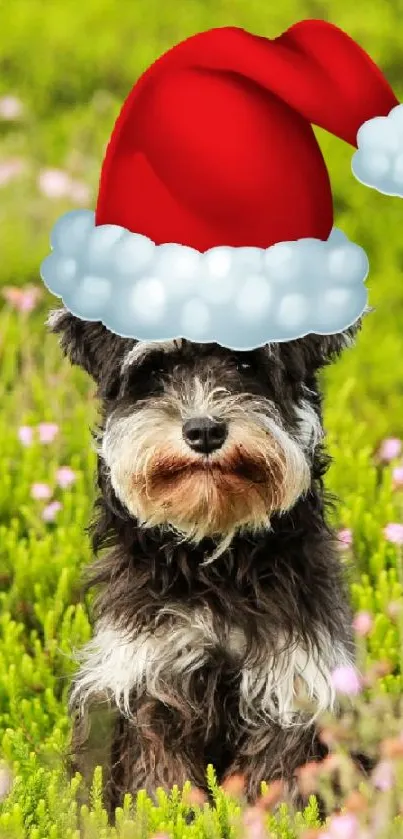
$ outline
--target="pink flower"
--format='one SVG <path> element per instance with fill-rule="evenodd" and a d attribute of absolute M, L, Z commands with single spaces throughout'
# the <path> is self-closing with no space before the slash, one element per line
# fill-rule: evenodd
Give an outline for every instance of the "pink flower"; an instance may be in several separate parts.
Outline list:
<path fill-rule="evenodd" d="M 354 666 L 350 665 L 344 665 L 346 666 L 341 666 L 334 669 L 331 675 L 332 683 L 335 690 L 339 693 L 351 696 L 355 696 L 359 694 L 362 686 L 360 677 Z"/>
<path fill-rule="evenodd" d="M 12 787 L 12 776 L 10 771 L 6 765 L 0 765 L 0 802 L 3 801 L 10 792 Z"/>
<path fill-rule="evenodd" d="M 76 476 L 74 472 L 69 466 L 63 466 L 58 469 L 56 474 L 58 483 L 61 488 L 64 489 L 70 486 L 76 480 Z"/>
<path fill-rule="evenodd" d="M 77 181 L 71 181 L 69 192 L 69 197 L 75 202 L 81 204 L 88 204 L 91 196 L 91 191 L 89 187 L 84 183 Z"/>
<path fill-rule="evenodd" d="M 332 817 L 329 827 L 329 836 L 332 839 L 358 839 L 359 835 L 359 823 L 357 817 L 351 813 L 346 813 L 344 814 L 338 814 Z"/>
<path fill-rule="evenodd" d="M 403 545 L 403 524 L 399 523 L 390 523 L 383 529 L 383 533 L 386 540 L 394 544 L 399 545 Z"/>
<path fill-rule="evenodd" d="M 394 767 L 391 761 L 387 760 L 382 760 L 375 767 L 372 774 L 372 781 L 375 787 L 381 791 L 385 792 L 388 791 L 394 787 L 396 779 Z"/>
<path fill-rule="evenodd" d="M 21 101 L 16 97 L 12 95 L 7 95 L 0 98 L 0 118 L 4 120 L 15 120 L 19 118 L 22 114 L 23 110 L 23 106 Z"/>
<path fill-rule="evenodd" d="M 18 437 L 21 443 L 25 446 L 31 445 L 33 438 L 33 431 L 32 427 L 28 426 L 21 426 L 18 430 Z"/>
<path fill-rule="evenodd" d="M 42 517 L 45 522 L 51 522 L 55 520 L 57 514 L 62 508 L 62 504 L 58 501 L 53 501 L 45 507 L 42 513 Z"/>
<path fill-rule="evenodd" d="M 31 496 L 36 500 L 43 500 L 48 499 L 52 496 L 52 491 L 48 485 L 44 483 L 34 483 L 31 488 Z"/>
<path fill-rule="evenodd" d="M 77 203 L 87 205 L 91 196 L 91 191 L 88 185 L 80 181 L 71 178 L 68 172 L 58 169 L 50 169 L 43 169 L 38 178 L 38 186 L 41 192 L 47 197 L 53 199 L 68 198 Z"/>
<path fill-rule="evenodd" d="M 388 605 L 386 610 L 388 615 L 392 620 L 396 620 L 401 616 L 403 604 L 398 601 L 391 601 Z"/>
<path fill-rule="evenodd" d="M 53 442 L 59 430 L 57 424 L 44 422 L 38 425 L 38 429 L 40 442 L 45 444 Z"/>
<path fill-rule="evenodd" d="M 38 180 L 38 186 L 41 192 L 48 198 L 60 198 L 69 196 L 71 187 L 71 180 L 68 174 L 62 170 L 56 169 L 44 169 L 40 174 Z"/>
<path fill-rule="evenodd" d="M 338 535 L 339 546 L 340 550 L 345 550 L 352 546 L 353 538 L 352 530 L 348 528 L 339 530 Z"/>
<path fill-rule="evenodd" d="M 392 486 L 395 490 L 399 489 L 403 489 L 403 466 L 398 466 L 393 469 L 392 474 Z"/>
<path fill-rule="evenodd" d="M 17 177 L 23 172 L 25 168 L 25 164 L 22 160 L 14 158 L 9 158 L 11 159 L 0 162 L 0 187 L 6 186 L 9 182 L 13 180 Z"/>
<path fill-rule="evenodd" d="M 362 611 L 357 613 L 355 617 L 353 622 L 353 626 L 356 632 L 359 636 L 364 637 L 369 634 L 372 628 L 373 624 L 372 615 L 366 611 Z"/>
<path fill-rule="evenodd" d="M 388 463 L 399 456 L 402 450 L 402 441 L 397 438 L 385 438 L 381 443 L 378 449 L 378 459 L 384 463 Z"/>
<path fill-rule="evenodd" d="M 42 296 L 42 292 L 37 288 L 28 288 L 23 291 L 20 301 L 20 312 L 31 312 L 36 307 L 37 303 Z"/>
<path fill-rule="evenodd" d="M 20 312 L 30 312 L 34 309 L 42 295 L 40 288 L 30 286 L 24 289 L 16 287 L 5 287 L 3 290 L 3 295 L 7 302 Z"/>
<path fill-rule="evenodd" d="M 268 837 L 264 822 L 264 813 L 257 806 L 248 808 L 244 813 L 243 818 L 244 833 L 245 839 L 268 839 Z"/>

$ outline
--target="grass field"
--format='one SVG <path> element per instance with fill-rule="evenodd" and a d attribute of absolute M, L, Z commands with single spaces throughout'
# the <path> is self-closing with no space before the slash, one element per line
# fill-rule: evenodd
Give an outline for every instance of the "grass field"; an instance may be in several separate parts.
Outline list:
<path fill-rule="evenodd" d="M 383 69 L 399 97 L 403 98 L 403 39 L 401 33 L 402 0 L 359 0 L 350 6 L 345 0 L 287 0 L 272 7 L 263 0 L 185 0 L 171 5 L 152 0 L 113 2 L 109 0 L 13 0 L 0 7 L 0 692 L 0 839 L 74 839 L 85 837 L 145 837 L 158 834 L 199 838 L 236 836 L 236 819 L 243 819 L 243 835 L 261 839 L 261 816 L 271 836 L 283 839 L 314 836 L 394 839 L 403 836 L 403 723 L 400 704 L 403 682 L 402 586 L 403 500 L 403 318 L 403 204 L 358 185 L 350 173 L 351 148 L 318 131 L 333 186 L 337 225 L 367 250 L 372 268 L 368 282 L 374 313 L 367 317 L 356 347 L 349 350 L 324 378 L 328 443 L 335 460 L 327 484 L 338 497 L 336 526 L 344 532 L 341 549 L 349 569 L 351 597 L 356 614 L 362 670 L 369 674 L 362 694 L 351 700 L 359 715 L 353 719 L 348 705 L 341 731 L 331 719 L 323 722 L 342 770 L 345 812 L 320 832 L 314 803 L 295 818 L 284 808 L 272 813 L 270 789 L 263 809 L 247 812 L 236 790 L 216 791 L 216 808 L 200 805 L 195 823 L 186 826 L 184 817 L 191 793 L 163 796 L 157 809 L 141 796 L 118 813 L 116 829 L 108 827 L 100 798 L 100 776 L 95 777 L 91 806 L 80 809 L 75 801 L 79 778 L 68 784 L 63 775 L 62 758 L 69 736 L 65 694 L 73 668 L 72 651 L 91 636 L 86 606 L 78 601 L 79 574 L 91 556 L 84 532 L 92 507 L 94 458 L 89 429 L 96 416 L 92 387 L 83 374 L 62 360 L 54 337 L 44 333 L 45 313 L 54 302 L 41 288 L 38 266 L 47 253 L 50 228 L 61 213 L 75 207 L 94 207 L 102 154 L 122 102 L 142 70 L 166 48 L 192 32 L 220 25 L 236 25 L 273 37 L 301 17 L 322 17 L 342 26 L 366 48 Z M 344 752 L 351 740 L 381 756 L 376 775 L 364 784 L 352 776 Z M 307 771 L 304 782 L 313 793 L 317 785 L 329 797 L 328 774 L 319 780 Z"/>

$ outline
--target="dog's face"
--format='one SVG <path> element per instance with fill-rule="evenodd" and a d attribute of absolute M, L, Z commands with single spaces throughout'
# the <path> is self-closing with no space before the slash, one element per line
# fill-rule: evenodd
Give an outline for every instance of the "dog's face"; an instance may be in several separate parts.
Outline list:
<path fill-rule="evenodd" d="M 110 334 L 102 325 L 81 322 L 62 309 L 51 321 L 51 329 L 62 334 L 62 346 L 73 362 L 82 365 L 97 381 L 105 417 L 99 452 L 115 495 L 132 516 L 145 527 L 168 526 L 196 543 L 208 535 L 228 542 L 238 530 L 256 531 L 269 527 L 271 514 L 288 511 L 310 487 L 314 451 L 322 436 L 319 399 L 316 383 L 316 370 L 341 348 L 347 336 L 324 339 L 313 336 L 286 344 L 272 345 L 250 352 L 233 352 L 215 344 L 203 345 L 181 340 L 161 343 L 139 343 Z"/>
<path fill-rule="evenodd" d="M 310 485 L 309 453 L 313 442 L 317 441 L 319 422 L 314 407 L 301 397 L 300 405 L 296 404 L 285 370 L 281 374 L 267 350 L 248 354 L 234 354 L 215 345 L 200 345 L 179 341 L 159 348 L 139 345 L 127 354 L 121 367 L 119 392 L 107 417 L 101 448 L 101 454 L 109 470 L 115 493 L 133 516 L 148 526 L 169 525 L 197 542 L 206 536 L 230 537 L 236 529 L 247 527 L 255 530 L 266 526 L 272 512 L 287 510 Z"/>

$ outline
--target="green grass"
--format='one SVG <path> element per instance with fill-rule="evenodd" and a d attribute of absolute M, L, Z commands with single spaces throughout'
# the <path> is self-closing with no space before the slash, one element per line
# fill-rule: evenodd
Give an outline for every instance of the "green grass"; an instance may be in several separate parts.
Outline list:
<path fill-rule="evenodd" d="M 69 736 L 65 691 L 74 668 L 72 652 L 91 636 L 86 607 L 79 602 L 78 583 L 81 569 L 91 556 L 83 531 L 91 513 L 94 460 L 89 429 L 97 413 L 91 386 L 83 374 L 62 360 L 54 338 L 44 333 L 45 310 L 55 302 L 44 294 L 37 311 L 23 316 L 4 302 L 0 321 L 0 753 L 12 771 L 15 786 L 0 805 L 0 837 L 10 839 L 78 839 L 81 829 L 86 837 L 141 837 L 164 831 L 176 838 L 233 836 L 244 805 L 216 789 L 216 807 L 201 806 L 194 825 L 185 825 L 186 804 L 176 789 L 155 808 L 145 797 L 126 802 L 114 829 L 108 828 L 100 800 L 100 776 L 95 776 L 91 807 L 80 809 L 76 801 L 78 778 L 69 785 L 63 775 L 62 758 Z M 272 37 L 301 17 L 329 18 L 357 38 L 383 67 L 399 96 L 403 95 L 400 1 L 375 0 L 350 4 L 337 0 L 288 0 L 271 8 L 262 0 L 189 0 L 166 6 L 159 0 L 114 3 L 107 0 L 13 0 L 12 4 L 0 4 L 0 95 L 18 95 L 24 106 L 23 116 L 15 122 L 0 121 L 0 164 L 15 157 L 24 161 L 24 173 L 0 188 L 0 287 L 39 284 L 38 266 L 48 251 L 49 231 L 60 213 L 75 206 L 69 201 L 47 199 L 37 187 L 40 170 L 59 167 L 92 189 L 89 206 L 94 206 L 100 162 L 118 110 L 139 73 L 166 48 L 194 31 L 219 25 L 235 24 Z M 359 186 L 350 173 L 351 148 L 317 131 L 333 182 L 337 225 L 366 249 L 370 257 L 369 298 L 376 311 L 366 319 L 359 341 L 324 377 L 328 442 L 335 460 L 328 477 L 328 487 L 340 497 L 335 524 L 354 531 L 350 585 L 353 609 L 371 611 L 375 626 L 362 644 L 362 667 L 370 671 L 378 661 L 390 662 L 389 674 L 378 677 L 357 705 L 359 719 L 352 724 L 347 709 L 344 724 L 353 726 L 348 736 L 362 747 L 375 749 L 388 737 L 397 737 L 403 727 L 400 710 L 402 643 L 399 621 L 388 607 L 402 598 L 401 559 L 398 550 L 384 539 L 383 529 L 388 522 L 402 522 L 403 495 L 392 491 L 391 468 L 376 466 L 373 452 L 384 437 L 403 437 L 403 241 L 401 237 L 402 203 Z M 375 793 L 371 784 L 360 788 L 369 803 L 363 818 L 382 812 L 387 823 L 386 839 L 402 835 L 403 824 L 392 820 L 403 805 L 402 767 L 396 762 L 397 780 L 393 792 Z M 293 839 L 318 823 L 313 800 L 309 810 L 295 818 L 284 808 L 264 816 L 274 838 Z M 56 422 L 60 430 L 52 443 L 23 446 L 18 437 L 19 426 Z M 30 487 L 37 482 L 51 485 L 52 497 L 63 504 L 53 523 L 43 522 L 42 512 L 48 501 L 33 500 Z M 68 464 L 77 475 L 73 486 L 63 490 L 55 484 L 59 466 Z M 345 803 L 359 781 L 346 776 Z M 337 732 L 335 751 L 342 755 L 346 740 Z M 244 826 L 244 833 L 257 836 L 256 828 Z"/>

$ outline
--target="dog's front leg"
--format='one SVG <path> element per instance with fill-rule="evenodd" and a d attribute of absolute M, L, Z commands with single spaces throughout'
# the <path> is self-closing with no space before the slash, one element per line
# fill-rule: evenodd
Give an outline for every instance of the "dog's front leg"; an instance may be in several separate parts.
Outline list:
<path fill-rule="evenodd" d="M 129 791 L 134 797 L 140 790 L 144 790 L 154 799 L 157 787 L 169 792 L 175 784 L 182 788 L 186 781 L 190 781 L 193 785 L 201 788 L 205 787 L 205 773 L 203 747 L 191 730 L 185 733 L 182 716 L 178 710 L 165 707 L 161 701 L 143 696 L 140 703 L 133 705 L 133 719 L 128 719 L 121 715 L 117 718 L 111 753 L 111 775 L 110 796 L 112 808 L 120 804 L 125 793 Z"/>
<path fill-rule="evenodd" d="M 182 788 L 187 779 L 202 789 L 205 785 L 204 751 L 190 731 L 186 737 L 180 734 L 183 720 L 178 712 L 166 707 L 155 699 L 143 696 L 141 702 L 133 703 L 132 717 L 128 718 L 119 711 L 104 704 L 95 704 L 74 716 L 71 747 L 68 762 L 68 769 L 71 777 L 78 770 L 83 779 L 80 797 L 80 803 L 88 803 L 95 767 L 101 764 L 103 772 L 103 802 L 112 821 L 116 807 L 121 806 L 125 793 L 131 793 L 135 797 L 140 790 L 145 790 L 153 799 L 158 786 L 169 792 L 175 784 Z"/>
<path fill-rule="evenodd" d="M 315 725 L 305 726 L 297 725 L 284 728 L 274 723 L 263 723 L 246 732 L 241 739 L 239 744 L 234 762 L 225 775 L 229 777 L 234 774 L 243 774 L 245 781 L 245 791 L 249 803 L 253 804 L 260 794 L 262 781 L 269 783 L 275 780 L 281 780 L 285 783 L 286 797 L 298 807 L 303 803 L 299 795 L 296 782 L 296 770 L 301 766 L 309 761 L 322 759 L 326 753 L 326 748 L 319 742 Z"/>

